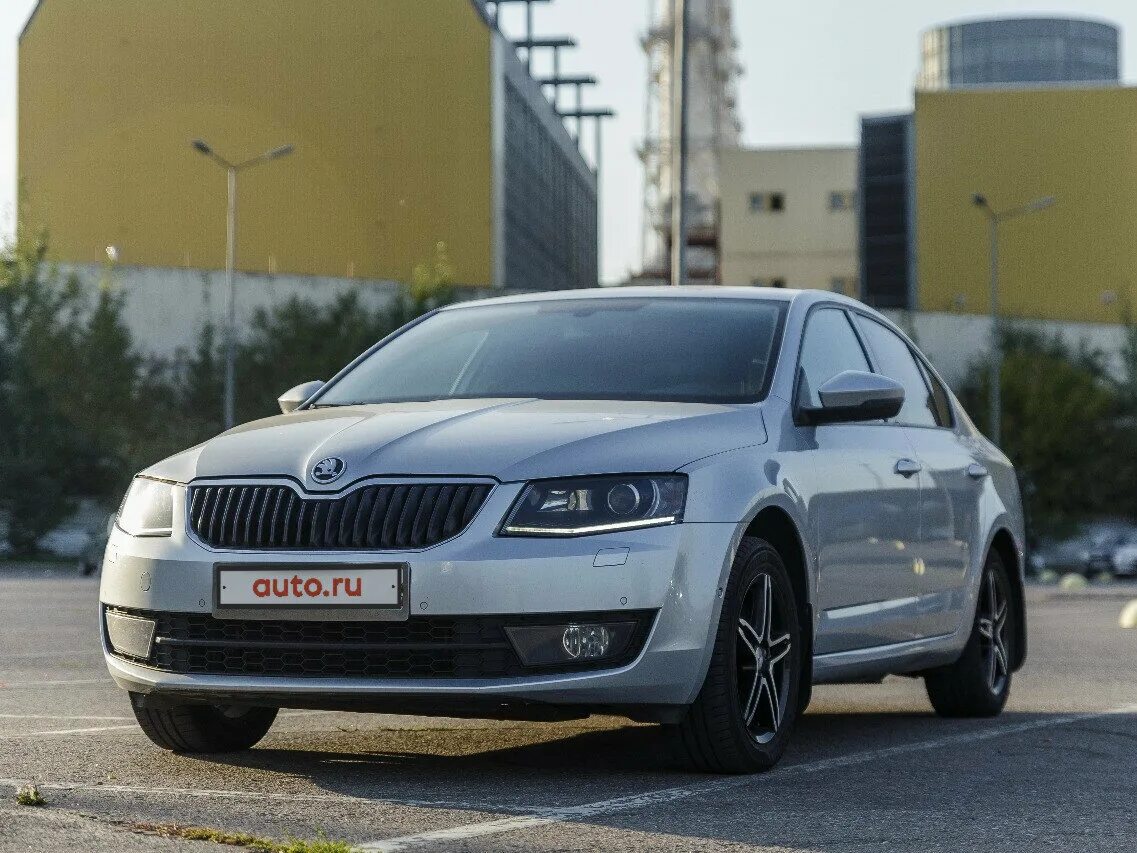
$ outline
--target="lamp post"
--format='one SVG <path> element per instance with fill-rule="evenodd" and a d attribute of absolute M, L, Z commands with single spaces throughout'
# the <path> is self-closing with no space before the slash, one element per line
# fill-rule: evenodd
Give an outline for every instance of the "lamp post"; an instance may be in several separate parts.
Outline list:
<path fill-rule="evenodd" d="M 228 181 L 226 262 L 226 306 L 227 322 L 225 336 L 225 361 L 223 403 L 223 425 L 226 430 L 235 426 L 235 369 L 236 347 L 235 286 L 234 278 L 236 258 L 237 218 L 237 177 L 239 173 L 255 166 L 288 156 L 295 150 L 292 144 L 280 146 L 251 159 L 235 164 L 222 157 L 205 141 L 198 139 L 192 141 L 191 145 L 196 151 L 209 158 L 226 170 Z"/>
<path fill-rule="evenodd" d="M 672 0 L 673 33 L 672 54 L 671 104 L 672 112 L 671 143 L 672 195 L 671 226 L 672 239 L 671 252 L 671 285 L 678 286 L 686 285 L 687 271 L 687 235 L 688 225 L 686 213 L 688 126 L 687 104 L 688 92 L 688 27 L 689 21 L 687 0 Z"/>
<path fill-rule="evenodd" d="M 1003 359 L 999 337 L 1000 302 L 999 281 L 999 226 L 1007 221 L 1043 211 L 1055 205 L 1058 200 L 1052 196 L 1042 197 L 1022 206 L 1000 211 L 995 210 L 984 193 L 976 193 L 971 201 L 988 216 L 990 235 L 990 306 L 992 345 L 992 353 L 989 382 L 990 386 L 989 399 L 990 410 L 989 421 L 989 438 L 998 446 L 1001 442 L 1001 376 Z"/>

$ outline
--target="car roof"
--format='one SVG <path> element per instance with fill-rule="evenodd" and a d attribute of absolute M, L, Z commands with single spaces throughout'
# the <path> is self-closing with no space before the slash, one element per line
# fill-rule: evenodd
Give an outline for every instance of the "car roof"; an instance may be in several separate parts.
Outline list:
<path fill-rule="evenodd" d="M 707 285 L 677 287 L 659 286 L 603 287 L 586 289 L 546 291 L 509 295 L 456 303 L 441 310 L 459 310 L 466 307 L 555 301 L 633 298 L 660 298 L 751 299 L 791 303 L 800 302 L 811 304 L 822 301 L 832 301 L 862 308 L 867 308 L 862 303 L 847 297 L 827 291 Z"/>

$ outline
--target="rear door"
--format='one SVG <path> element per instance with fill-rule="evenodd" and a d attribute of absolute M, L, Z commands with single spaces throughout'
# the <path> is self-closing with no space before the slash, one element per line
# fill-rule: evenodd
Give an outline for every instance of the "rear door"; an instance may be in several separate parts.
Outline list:
<path fill-rule="evenodd" d="M 918 636 L 918 580 L 913 572 L 912 551 L 919 525 L 919 477 L 905 466 L 915 458 L 904 429 L 878 421 L 798 427 L 811 460 L 813 479 L 808 497 L 809 513 L 817 543 L 819 565 L 817 654 L 823 654 L 910 641 Z M 826 306 L 812 311 L 806 325 L 798 367 L 797 406 L 819 406 L 818 389 L 828 380 L 847 370 L 870 371 L 870 361 L 845 309 Z"/>
<path fill-rule="evenodd" d="M 856 322 L 872 354 L 876 371 L 898 381 L 905 386 L 905 405 L 895 422 L 903 426 L 921 467 L 920 520 L 915 569 L 920 579 L 920 630 L 925 637 L 949 634 L 957 628 L 965 602 L 966 571 L 979 538 L 979 502 L 982 497 L 985 472 L 955 431 L 948 393 L 906 341 L 889 328 L 866 315 L 857 314 Z"/>

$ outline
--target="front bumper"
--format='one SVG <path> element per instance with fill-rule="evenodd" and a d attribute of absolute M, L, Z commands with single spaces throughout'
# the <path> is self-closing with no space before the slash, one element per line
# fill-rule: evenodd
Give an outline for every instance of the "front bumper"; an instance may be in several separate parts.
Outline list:
<path fill-rule="evenodd" d="M 415 616 L 470 616 L 655 612 L 655 619 L 637 657 L 607 669 L 487 678 L 323 677 L 165 672 L 118 656 L 103 645 L 108 667 L 119 686 L 137 693 L 219 701 L 258 701 L 288 707 L 342 707 L 343 703 L 388 708 L 405 696 L 408 708 L 429 698 L 451 701 L 463 698 L 585 706 L 683 705 L 692 702 L 702 684 L 721 602 L 719 592 L 735 547 L 736 525 L 692 523 L 622 533 L 566 539 L 495 537 L 494 530 L 521 487 L 509 484 L 496 488 L 479 514 L 461 536 L 420 552 L 328 553 L 216 551 L 203 546 L 178 528 L 170 538 L 132 538 L 116 528 L 107 547 L 100 598 L 104 606 L 151 612 L 223 616 L 216 611 L 213 582 L 216 563 L 281 566 L 333 561 L 349 565 L 404 562 L 410 567 L 409 610 Z M 343 620 L 343 610 L 282 611 L 242 614 L 242 618 Z"/>

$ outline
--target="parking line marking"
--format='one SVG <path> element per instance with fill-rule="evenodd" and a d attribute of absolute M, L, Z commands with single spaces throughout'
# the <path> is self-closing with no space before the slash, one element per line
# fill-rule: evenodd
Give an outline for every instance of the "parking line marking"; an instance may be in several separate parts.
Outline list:
<path fill-rule="evenodd" d="M 132 729 L 140 732 L 136 723 L 135 724 L 85 728 L 13 733 L 0 733 L 0 740 L 6 740 L 31 737 L 65 735 L 85 734 Z"/>
<path fill-rule="evenodd" d="M 0 689 L 9 688 L 28 688 L 54 686 L 99 685 L 114 686 L 114 682 L 108 678 L 104 679 L 55 680 L 41 681 L 8 682 L 0 681 Z"/>
<path fill-rule="evenodd" d="M 288 710 L 279 712 L 278 717 L 298 717 L 322 715 L 341 713 L 340 711 L 330 710 L 296 710 L 286 711 Z"/>
<path fill-rule="evenodd" d="M 460 811 L 504 812 L 530 810 L 523 806 L 461 801 L 435 800 L 412 800 L 356 796 L 336 794 L 308 794 L 216 789 L 195 789 L 130 786 L 75 782 L 36 782 L 38 788 L 45 790 L 121 793 L 125 794 L 208 798 L 262 800 L 293 802 L 312 802 L 383 806 L 387 805 L 426 808 L 442 808 Z M 15 787 L 27 784 L 28 779 L 0 778 L 0 786 Z"/>
<path fill-rule="evenodd" d="M 666 804 L 699 795 L 724 791 L 756 783 L 765 777 L 743 776 L 722 779 L 614 798 L 573 807 L 541 809 L 530 815 L 522 815 L 365 843 L 356 849 L 369 853 L 391 853 L 429 845 L 511 833 L 543 826 Z M 1137 704 L 1104 711 L 1067 715 L 994 728 L 979 732 L 951 736 L 872 750 L 780 768 L 773 772 L 773 777 L 810 774 L 832 769 L 854 766 L 892 757 L 970 743 L 1121 714 L 1137 712 Z"/>
<path fill-rule="evenodd" d="M 7 658 L 10 660 L 22 660 L 37 659 L 47 657 L 56 659 L 81 655 L 103 655 L 102 649 L 97 646 L 93 648 L 88 648 L 35 653 L 23 653 L 13 654 Z"/>
<path fill-rule="evenodd" d="M 63 720 L 90 720 L 113 721 L 127 721 L 134 718 L 123 716 L 81 715 L 47 715 L 25 714 L 0 714 L 0 719 L 18 719 Z"/>

